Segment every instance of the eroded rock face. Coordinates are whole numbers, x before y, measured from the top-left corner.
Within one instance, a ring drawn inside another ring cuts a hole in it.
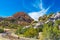
[[[33,20],[30,16],[23,12],[18,12],[12,16],[7,18],[8,20],[12,21],[12,22],[17,24],[26,25],[30,24]]]
[[[29,22],[29,23],[33,21],[33,19],[29,16],[23,12],[19,12],[15,14],[14,13],[13,17],[20,20],[21,21]]]
[[[60,19],[60,13],[57,13],[55,16],[56,21],[58,19]]]

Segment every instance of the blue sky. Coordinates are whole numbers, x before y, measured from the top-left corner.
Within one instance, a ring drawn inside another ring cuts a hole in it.
[[[60,11],[60,0],[0,0],[0,16],[7,17],[7,16],[11,16],[17,12],[25,12],[29,15],[34,19],[37,20],[39,16],[41,16],[45,14],[47,14],[51,12],[55,12]]]

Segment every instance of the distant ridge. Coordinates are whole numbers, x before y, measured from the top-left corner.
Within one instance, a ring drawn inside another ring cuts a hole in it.
[[[22,25],[26,25],[30,24],[33,20],[29,15],[23,12],[17,12],[17,13],[9,17],[6,17],[4,20],[3,16],[1,19],[0,17],[0,21],[5,20],[5,21],[9,21],[11,23]]]

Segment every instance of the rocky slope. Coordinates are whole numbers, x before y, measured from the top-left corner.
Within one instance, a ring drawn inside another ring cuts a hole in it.
[[[15,14],[12,16],[16,19],[17,19],[22,22],[22,21],[30,23],[34,20],[33,19],[25,13],[23,12],[19,12]]]
[[[10,17],[4,18],[0,18],[0,21],[4,20],[3,21],[6,23],[3,25],[11,23],[14,24],[25,25],[29,25],[33,20],[30,16],[23,12],[18,12]],[[8,21],[8,22],[7,23],[7,21]]]
[[[40,21],[37,21],[37,23],[32,23],[32,25],[35,25],[32,27],[37,28],[40,27],[40,25],[43,25],[44,23],[52,22],[54,24],[56,20],[60,20],[60,13],[58,12],[56,14],[48,15],[46,16],[44,15],[44,16],[40,17],[40,19],[39,19]],[[60,29],[60,24],[58,25]],[[30,26],[26,26],[26,28]],[[43,21],[45,21],[43,22]],[[49,16],[49,17],[48,16]],[[42,20],[42,21],[41,21]],[[60,21],[59,21],[60,22]]]

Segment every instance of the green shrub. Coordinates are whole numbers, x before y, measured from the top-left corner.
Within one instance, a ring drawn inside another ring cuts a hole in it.
[[[24,34],[25,37],[36,37],[38,35],[38,31],[32,27],[30,27]]]
[[[49,24],[44,24],[43,33],[42,31],[43,38],[41,39],[48,40],[59,40],[60,38],[60,29],[59,31],[58,26],[54,25],[55,26],[50,26],[52,25],[51,23],[49,27]]]
[[[3,33],[5,31],[2,29],[0,29],[0,33]]]
[[[18,34],[22,34],[22,30],[23,26],[19,26],[16,31],[15,33]]]

